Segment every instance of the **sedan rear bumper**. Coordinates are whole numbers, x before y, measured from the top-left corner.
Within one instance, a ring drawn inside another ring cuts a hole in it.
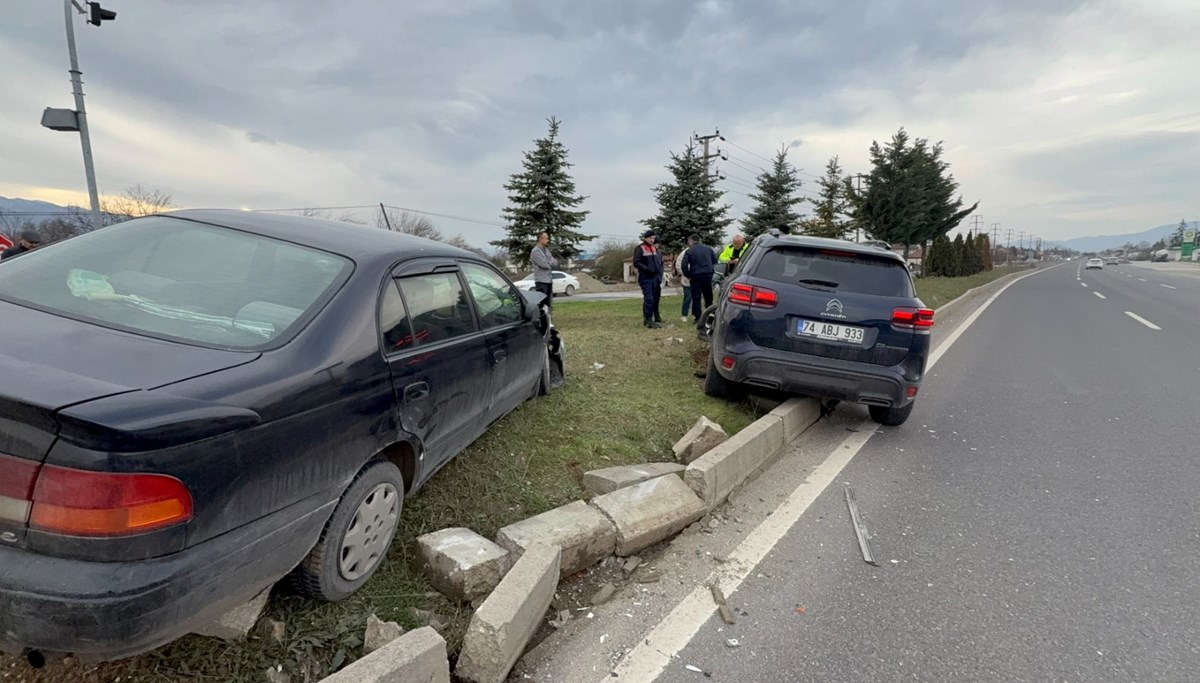
[[[115,659],[143,652],[171,641],[216,618],[273,584],[297,565],[311,549],[336,503],[336,499],[325,503],[298,504],[206,542],[168,556],[134,562],[112,563],[84,561],[47,556],[13,548],[0,548],[0,650],[15,653],[31,650],[59,653],[74,653],[89,659]]]

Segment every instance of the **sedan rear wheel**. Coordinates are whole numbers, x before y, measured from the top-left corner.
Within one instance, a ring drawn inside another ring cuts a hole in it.
[[[575,286],[568,284],[565,289],[565,295],[569,297],[573,295],[575,291]]]
[[[326,525],[317,543],[291,576],[291,583],[300,593],[332,602],[347,597],[370,579],[386,555],[396,530],[403,505],[404,481],[399,469],[390,462],[380,460],[368,463],[346,490]]]

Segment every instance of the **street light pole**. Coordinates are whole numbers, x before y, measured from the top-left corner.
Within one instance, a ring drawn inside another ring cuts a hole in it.
[[[80,70],[78,64],[73,24],[72,8],[73,0],[64,0],[65,22],[70,61],[70,72],[81,142],[93,224],[93,229],[100,227],[100,211],[98,194],[87,122]],[[82,7],[79,13],[83,13]]]

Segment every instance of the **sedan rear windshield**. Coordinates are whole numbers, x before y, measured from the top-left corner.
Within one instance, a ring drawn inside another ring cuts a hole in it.
[[[149,217],[118,224],[36,250],[0,264],[0,299],[77,319],[152,336],[226,348],[256,349],[282,340],[290,328],[322,303],[327,293],[342,282],[352,265],[345,257],[249,233],[169,217]]]
[[[758,277],[824,291],[848,292],[891,297],[913,298],[914,294],[910,275],[905,266],[896,260],[844,251],[803,247],[778,247],[765,254],[753,274]]]

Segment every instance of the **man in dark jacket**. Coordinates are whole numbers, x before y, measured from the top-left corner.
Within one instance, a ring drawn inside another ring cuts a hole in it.
[[[691,310],[694,322],[698,321],[703,311],[713,304],[713,279],[717,257],[713,250],[700,242],[698,235],[694,234],[688,237],[689,248],[684,252],[682,270],[689,279],[691,290]],[[702,308],[699,300],[703,297],[704,302]]]
[[[656,236],[654,230],[647,230],[642,235],[642,241],[635,249],[633,257],[633,265],[637,272],[639,285],[643,294],[643,308],[644,326],[648,328],[661,328],[661,317],[659,313],[659,301],[661,297],[661,285],[664,273],[663,259],[655,244]]]
[[[26,252],[31,251],[41,245],[42,239],[39,233],[35,230],[30,229],[20,232],[16,245],[7,249],[0,253],[0,259],[6,259],[14,257]]]

